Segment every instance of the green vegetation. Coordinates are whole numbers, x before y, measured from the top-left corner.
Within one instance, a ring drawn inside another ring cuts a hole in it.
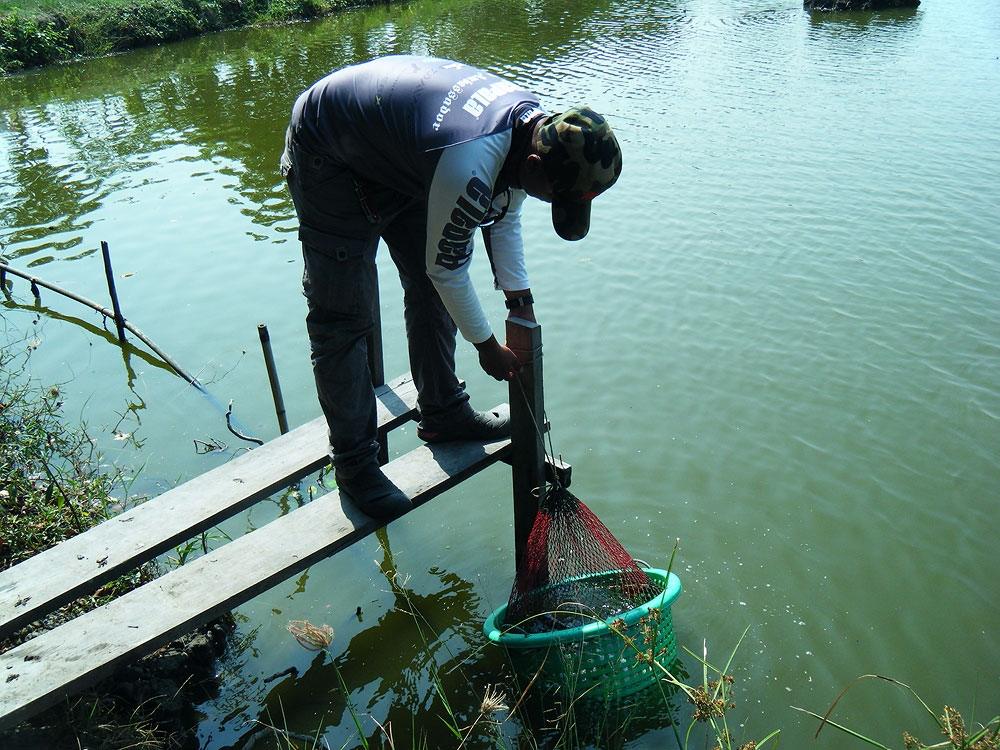
[[[621,750],[635,737],[632,708],[652,709],[660,727],[671,727],[675,742],[662,745],[680,750],[771,750],[780,746],[780,729],[758,733],[758,737],[737,736],[746,731],[731,670],[749,627],[720,666],[712,664],[705,643],[697,652],[684,648],[698,675],[689,675],[681,661],[668,662],[645,646],[652,638],[638,639],[612,622],[611,629],[620,640],[622,654],[651,665],[660,673],[658,687],[630,697],[623,705],[578,693],[572,673],[561,686],[545,685],[539,674],[527,675],[513,665],[511,672],[500,671],[504,683],[482,686],[482,680],[470,680],[459,665],[475,661],[475,652],[458,658],[444,645],[450,662],[441,665],[433,656],[422,665],[434,694],[420,699],[434,701],[432,712],[453,737],[450,742],[437,739],[436,747],[457,750],[474,747],[568,750]],[[1000,715],[982,723],[973,718],[967,722],[957,709],[947,706],[937,713],[908,686],[892,678],[866,674],[844,689],[823,716],[807,709],[779,706],[774,708],[786,718],[791,708],[818,719],[817,737],[826,726],[849,735],[845,747],[868,745],[883,750],[1000,750]],[[926,717],[922,740],[909,731],[901,731],[898,745],[884,744],[831,719],[835,708],[853,685],[870,678],[883,681],[910,693]],[[344,704],[354,730],[342,747],[427,750],[433,745],[427,726],[419,724],[408,726],[372,716],[359,709],[335,659],[330,660]],[[330,750],[331,746],[323,735],[327,727],[326,716],[310,731],[290,727],[279,695],[275,713],[265,707],[266,721],[255,722],[268,731],[273,747],[282,750]],[[413,624],[417,638],[427,655],[435,652],[434,640],[446,640],[421,610],[418,602],[388,556],[380,569]],[[302,647],[334,656],[332,627],[298,620],[289,622],[288,629]],[[446,695],[443,673],[457,673],[466,678]],[[550,658],[561,658],[558,648],[552,647]],[[649,621],[649,628],[658,627],[658,617]]]
[[[7,72],[83,57],[97,56],[189,37],[204,33],[256,23],[280,22],[295,19],[310,18],[357,6],[376,4],[377,0],[0,0],[0,71]]]
[[[44,388],[30,381],[22,372],[30,351],[30,345],[19,353],[11,346],[0,349],[0,505],[3,523],[0,535],[0,570],[10,567],[33,555],[81,532],[120,512],[129,493],[129,478],[120,470],[102,471],[100,456],[85,429],[66,429],[61,415],[62,401],[58,386]],[[138,584],[142,574],[140,570],[134,576],[106,584],[95,604],[100,603]]]
[[[853,729],[832,720],[831,716],[837,705],[847,692],[861,681],[880,680],[895,686],[907,692],[923,710],[930,720],[929,725],[946,738],[940,742],[936,737],[929,743],[923,742],[908,731],[901,732],[904,750],[1000,750],[1000,715],[994,716],[985,723],[973,723],[973,727],[968,727],[961,713],[953,707],[945,705],[939,716],[913,688],[893,678],[875,674],[868,674],[859,677],[842,691],[823,716],[807,709],[792,707],[796,710],[821,720],[815,736],[818,736],[827,724],[867,745],[885,750],[892,750],[892,748]]]
[[[0,346],[0,517],[0,571],[79,533],[120,512],[129,493],[129,479],[123,471],[107,471],[85,428],[67,429],[62,418],[62,400],[58,386],[43,387],[31,381],[23,372],[32,346],[18,350],[12,345]],[[18,740],[40,747],[89,747],[166,749],[169,732],[159,726],[154,718],[155,706],[130,707],[100,689],[85,692],[0,739],[0,745]],[[102,604],[152,579],[156,570],[150,564],[106,583],[94,594],[81,599],[46,617],[39,629],[45,629]],[[0,652],[31,637],[38,629],[32,626],[0,643]]]

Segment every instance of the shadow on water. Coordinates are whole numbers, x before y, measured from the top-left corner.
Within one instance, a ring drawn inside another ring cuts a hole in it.
[[[534,747],[622,748],[629,740],[661,731],[672,737],[668,716],[679,711],[677,703],[654,688],[615,706],[588,702],[574,707],[557,696],[541,696],[533,687],[518,701],[527,686],[521,682],[502,650],[487,643],[481,630],[484,606],[473,585],[456,574],[435,567],[429,571],[435,587],[432,593],[418,593],[396,568],[385,528],[378,532],[382,550],[380,569],[390,587],[392,602],[380,617],[339,646],[335,637],[329,652],[320,651],[302,672],[293,667],[263,682],[246,682],[242,695],[230,696],[227,721],[247,720],[254,705],[258,714],[224,750],[258,750],[284,748],[271,726],[298,738],[326,736],[331,746],[353,746],[360,741],[354,729],[356,719],[366,734],[367,746],[382,747],[390,731],[395,747],[465,748]],[[503,691],[505,709],[481,717],[482,700],[492,685]],[[443,719],[450,717],[469,735],[462,740],[448,730]],[[342,678],[349,694],[349,704],[339,683]],[[221,714],[228,707],[216,706]]]

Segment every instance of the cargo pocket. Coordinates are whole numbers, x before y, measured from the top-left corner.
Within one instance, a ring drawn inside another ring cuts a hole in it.
[[[364,237],[353,237],[321,230],[300,221],[298,236],[303,245],[334,260],[343,261],[359,258],[369,255],[373,258],[377,247],[378,236],[373,233]]]
[[[372,315],[374,285],[377,281],[374,259],[378,238],[350,238],[319,231],[306,226],[300,226],[299,235],[303,245],[304,270],[303,275],[303,292],[312,308],[320,308],[324,314],[367,321]]]

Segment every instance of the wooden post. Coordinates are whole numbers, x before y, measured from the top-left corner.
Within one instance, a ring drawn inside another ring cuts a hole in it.
[[[385,384],[380,311],[380,302],[378,284],[376,283],[374,287],[373,307],[372,311],[373,321],[373,327],[371,333],[367,336],[366,341],[369,368],[373,387],[377,388]],[[388,431],[379,439],[378,464],[385,465],[388,461]]]
[[[120,307],[111,263],[109,247],[107,241],[101,241],[101,247],[108,287],[113,307],[114,314],[114,318],[120,343],[124,344],[126,342],[124,320]]]
[[[509,400],[511,407],[512,474],[514,514],[514,545],[516,571],[521,569],[527,541],[538,507],[538,498],[532,492],[544,484],[546,459],[542,439],[544,427],[544,412],[541,327],[536,322],[512,318],[506,321],[506,339],[508,347],[517,354],[522,366],[517,378],[510,384]]]

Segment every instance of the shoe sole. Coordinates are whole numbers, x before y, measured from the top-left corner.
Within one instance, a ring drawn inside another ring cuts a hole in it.
[[[421,440],[428,443],[438,443],[464,441],[470,441],[481,442],[505,439],[510,437],[509,431],[499,435],[481,436],[452,436],[445,434],[426,431],[419,428],[417,430],[417,437]]]

